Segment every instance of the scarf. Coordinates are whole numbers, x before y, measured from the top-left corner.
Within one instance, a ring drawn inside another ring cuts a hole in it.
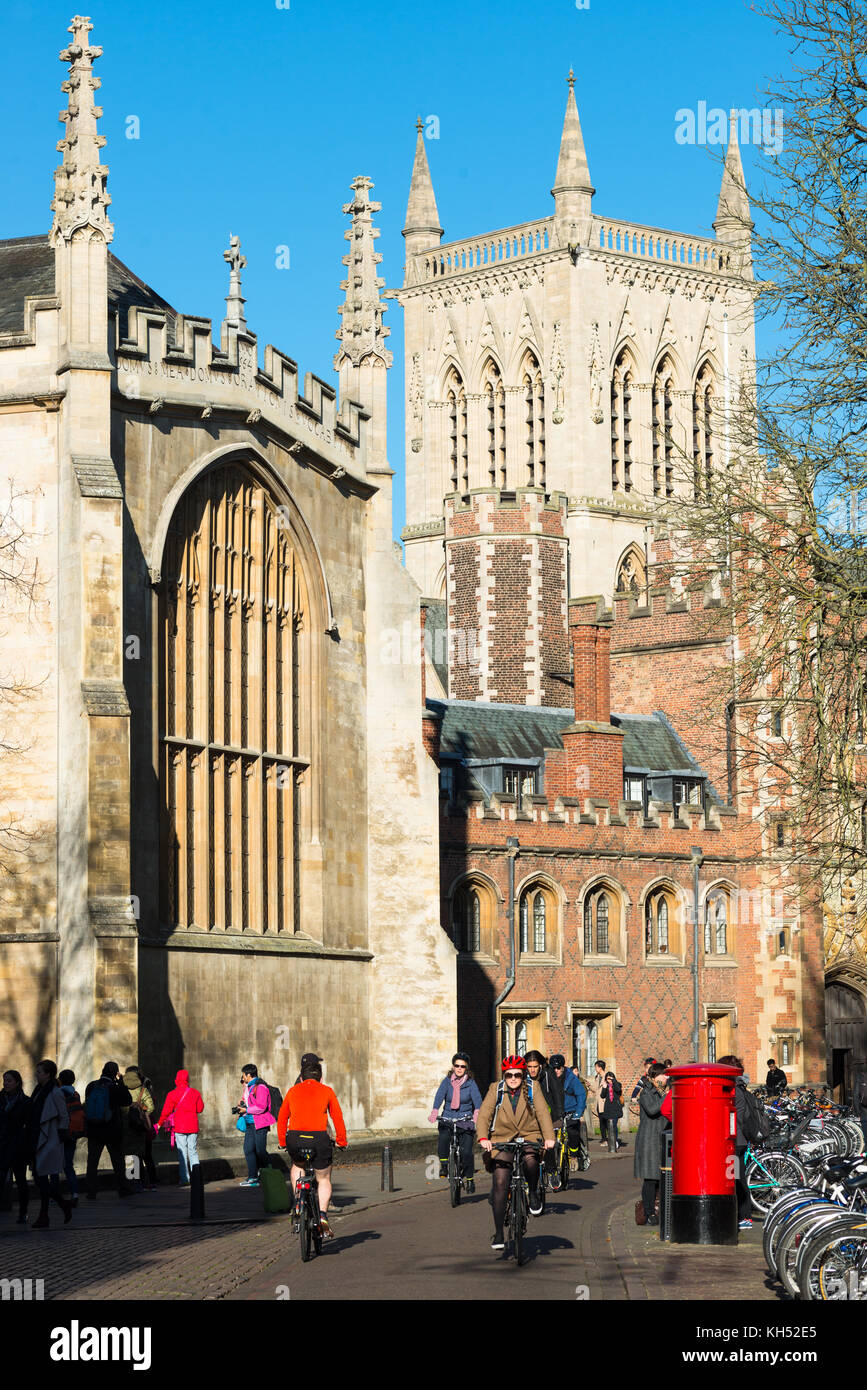
[[[451,1078],[451,1087],[452,1089],[450,1107],[453,1111],[459,1110],[461,1102],[461,1088],[466,1079],[466,1075],[462,1078],[458,1078],[453,1074]]]

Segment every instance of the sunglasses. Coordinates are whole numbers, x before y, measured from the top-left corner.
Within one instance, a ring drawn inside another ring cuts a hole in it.
[[[515,1078],[523,1078],[524,1073],[520,1071],[509,1071],[504,1074],[506,1079]]]
[[[466,1063],[453,1063],[453,1069],[466,1069]]]

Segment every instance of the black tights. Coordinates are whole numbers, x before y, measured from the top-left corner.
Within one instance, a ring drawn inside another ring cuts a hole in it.
[[[512,1162],[494,1159],[493,1164],[491,1198],[496,1232],[502,1233],[508,1192],[512,1173]],[[535,1192],[538,1186],[539,1176],[539,1161],[537,1155],[523,1155],[523,1172],[528,1181],[531,1192]]]

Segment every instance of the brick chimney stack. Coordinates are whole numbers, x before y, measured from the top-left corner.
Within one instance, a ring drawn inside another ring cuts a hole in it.
[[[610,723],[610,642],[612,619],[608,616],[599,616],[595,602],[572,601],[569,606],[569,627],[573,653],[574,709],[575,722],[561,732],[566,755],[566,795],[607,800],[614,810],[623,794],[623,774],[622,731]]]

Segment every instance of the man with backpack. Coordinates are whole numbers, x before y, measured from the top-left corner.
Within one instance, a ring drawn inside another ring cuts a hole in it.
[[[242,1068],[241,1080],[244,1087],[243,1102],[237,1107],[240,1118],[238,1122],[239,1128],[243,1119],[244,1153],[248,1168],[248,1178],[239,1184],[243,1187],[259,1187],[259,1169],[270,1167],[270,1159],[267,1152],[268,1128],[277,1122],[272,1103],[272,1089],[259,1077],[257,1066],[249,1063]]]
[[[744,1158],[748,1144],[769,1136],[770,1124],[758,1099],[748,1089],[742,1061],[733,1055],[728,1055],[718,1059],[720,1065],[740,1068],[742,1074],[735,1079],[735,1101],[736,1125],[735,1154],[736,1158],[735,1183],[738,1205],[739,1229],[751,1229],[753,1224],[751,1217],[752,1203],[745,1176]]]
[[[101,1076],[87,1085],[84,1100],[85,1129],[87,1140],[87,1167],[86,1172],[87,1198],[93,1200],[97,1198],[97,1172],[103,1149],[107,1149],[118,1188],[119,1197],[131,1196],[132,1189],[126,1179],[123,1153],[121,1108],[133,1104],[128,1088],[119,1079],[119,1068],[117,1062],[109,1061],[104,1065]]]

